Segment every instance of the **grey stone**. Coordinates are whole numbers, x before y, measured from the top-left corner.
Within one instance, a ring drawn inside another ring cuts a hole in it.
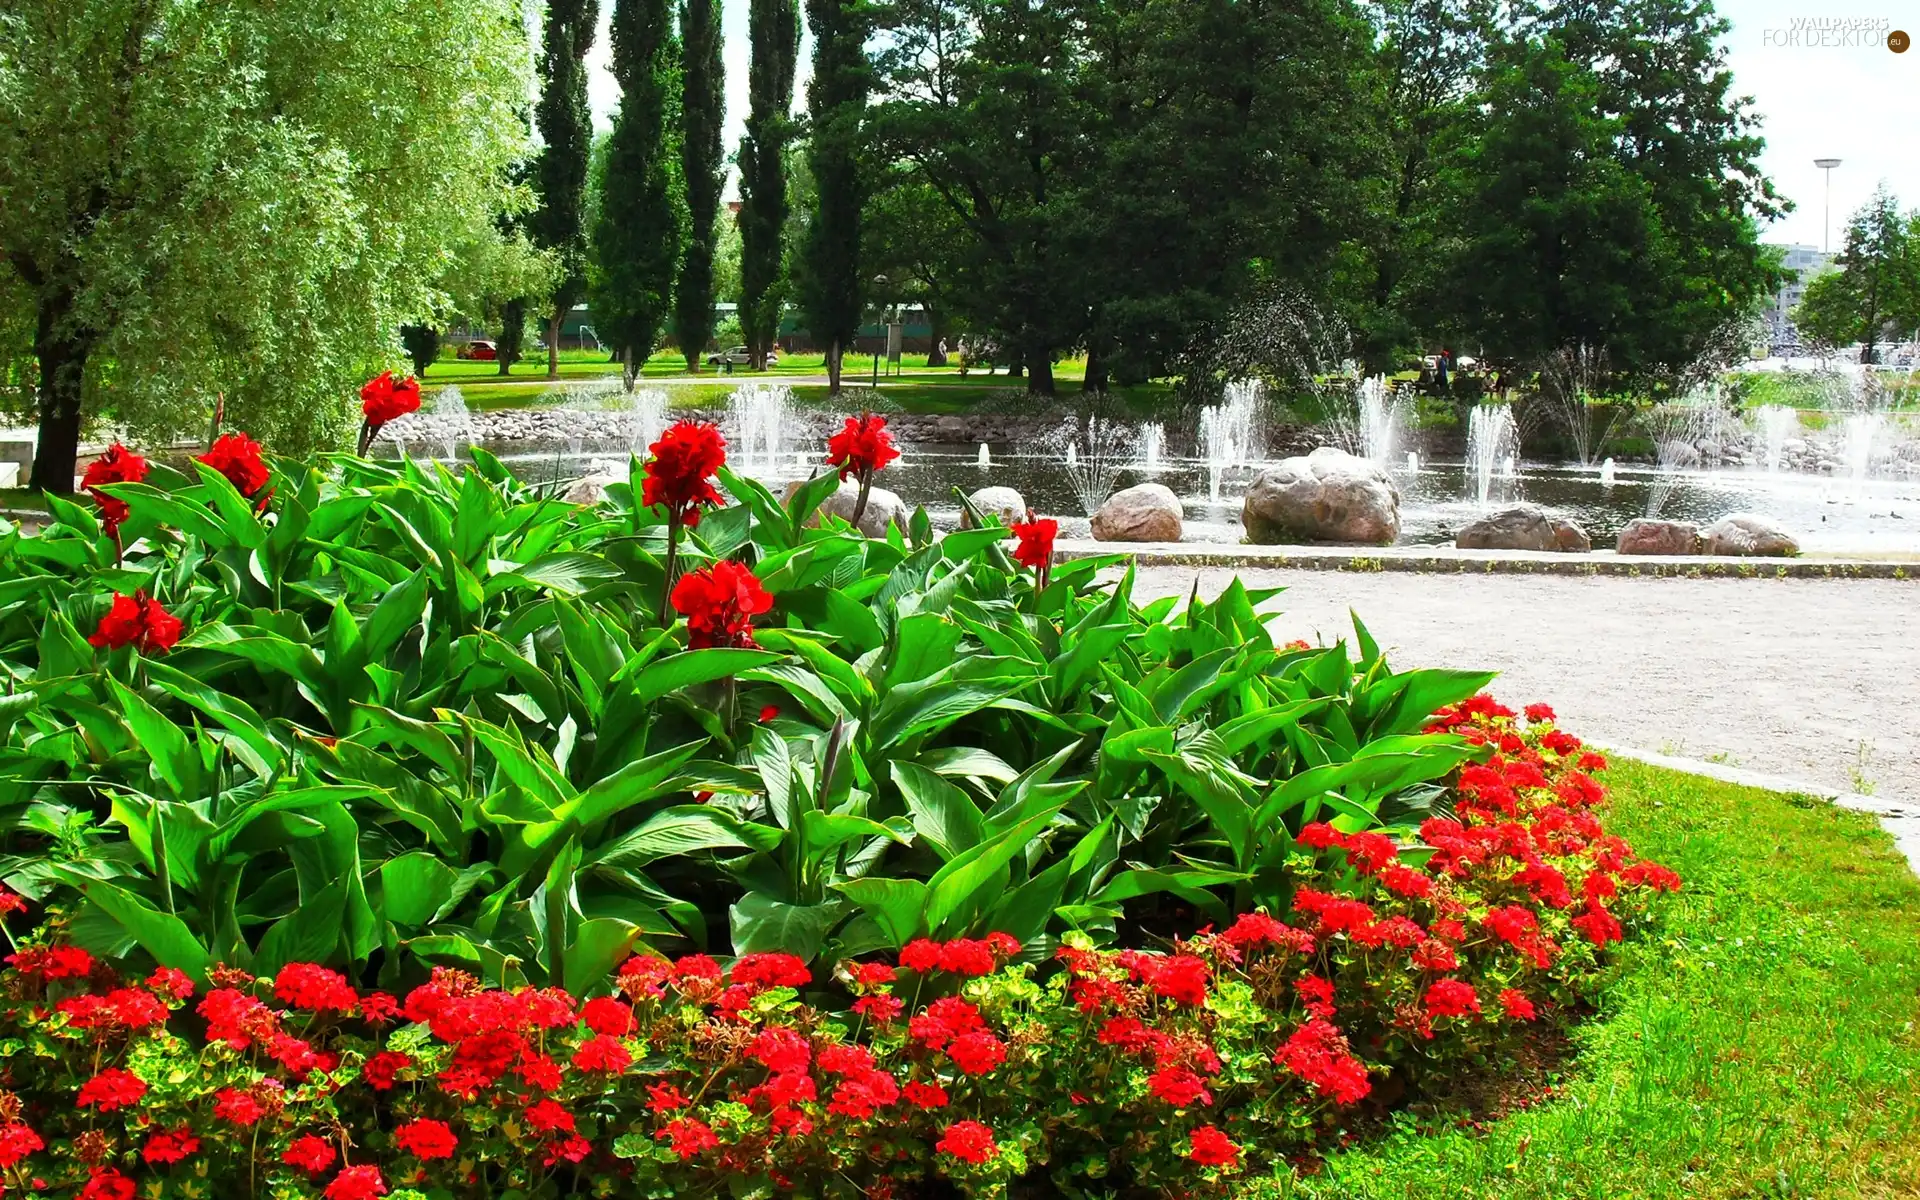
[[[903,531],[907,528],[912,511],[896,493],[878,486],[870,487],[866,508],[857,527],[864,536],[884,539],[889,524],[898,524]],[[848,480],[826,498],[811,520],[816,525],[821,514],[830,514],[850,522],[858,500],[859,486],[856,481]],[[785,488],[785,499],[791,499],[805,481],[792,481]]]
[[[1480,518],[1462,529],[1456,537],[1456,546],[1463,549],[1474,549],[1585,552],[1591,549],[1590,538],[1577,524],[1550,516],[1537,506],[1520,505]]]
[[[565,503],[588,506],[598,505],[606,500],[607,486],[620,481],[609,475],[597,473],[585,476],[574,482],[562,498]]]
[[[1241,518],[1249,541],[1258,544],[1284,544],[1297,541],[1390,544],[1397,538],[1400,529],[1399,494],[1389,474],[1377,464],[1331,447],[1320,447],[1308,455],[1286,459],[1257,475],[1247,493]]]
[[[1801,550],[1794,536],[1773,519],[1755,514],[1733,513],[1722,518],[1701,532],[1705,553],[1711,555],[1786,557],[1798,555]]]
[[[1636,519],[1628,524],[1620,533],[1617,543],[1617,552],[1624,555],[1690,555],[1700,553],[1700,539],[1698,527],[1694,523],[1645,519]]]
[[[1111,542],[1178,542],[1182,537],[1184,514],[1180,498],[1169,488],[1159,483],[1143,483],[1117,492],[1105,501],[1091,519],[1091,533],[1096,540]]]
[[[1025,520],[1028,512],[1026,501],[1016,489],[1004,486],[989,486],[977,490],[968,497],[968,501],[974,511],[979,512],[983,518],[997,518],[1002,525],[1009,526]],[[963,508],[960,524],[962,528],[972,527],[971,515]]]

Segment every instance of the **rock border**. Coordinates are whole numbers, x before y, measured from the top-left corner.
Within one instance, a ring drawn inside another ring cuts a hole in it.
[[[1696,556],[1622,556],[1611,553],[1578,554],[1559,552],[1475,552],[1416,547],[1330,549],[1303,545],[1270,547],[1159,543],[1120,548],[1126,544],[1075,539],[1058,543],[1060,561],[1115,555],[1127,556],[1142,565],[1202,568],[1249,569],[1257,568],[1378,573],[1548,575],[1574,577],[1616,576],[1653,578],[1774,579],[1875,579],[1920,580],[1920,560],[1908,561],[1813,558],[1774,559]]]

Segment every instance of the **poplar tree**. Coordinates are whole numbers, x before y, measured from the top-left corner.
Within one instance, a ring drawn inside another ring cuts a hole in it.
[[[718,238],[717,216],[724,177],[722,138],[724,115],[724,68],[721,56],[721,0],[686,0],[681,9],[681,160],[688,217],[688,232],[675,293],[674,332],[690,371],[698,373],[715,325],[715,257]]]
[[[873,79],[865,47],[870,24],[866,0],[808,0],[807,13],[814,40],[813,74],[808,87],[810,130],[808,161],[816,189],[803,252],[800,285],[801,303],[813,341],[825,348],[830,395],[841,391],[842,360],[859,327],[866,295],[861,276],[861,222],[865,191],[860,161],[866,103]]]
[[[750,107],[736,161],[741,174],[741,209],[737,218],[741,244],[740,326],[755,370],[765,370],[768,351],[777,336],[783,297],[783,235],[789,213],[786,153],[795,129],[791,114],[800,37],[799,11],[795,0],[749,0],[750,63],[748,85]]]
[[[540,202],[531,225],[536,242],[557,255],[559,278],[548,304],[548,379],[558,379],[559,334],[568,311],[585,295],[587,244],[584,213],[592,133],[584,60],[591,47],[598,18],[598,0],[548,0],[539,71],[541,88],[534,118],[543,144],[533,177]]]

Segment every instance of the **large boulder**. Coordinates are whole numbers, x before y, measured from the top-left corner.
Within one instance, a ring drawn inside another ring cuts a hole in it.
[[[875,486],[869,489],[867,504],[857,527],[862,534],[871,538],[884,538],[889,524],[898,524],[903,532],[907,529],[912,510],[895,492]],[[827,496],[811,519],[811,523],[818,524],[821,514],[831,514],[851,523],[858,499],[859,484],[849,479]],[[785,488],[784,499],[791,500],[805,481],[792,481]]]
[[[587,506],[595,506],[606,500],[608,486],[619,481],[613,476],[603,473],[593,473],[576,480],[569,488],[562,498],[565,503]]]
[[[967,498],[973,512],[978,512],[982,518],[996,518],[1004,527],[1026,520],[1028,508],[1023,496],[1015,489],[1004,486],[989,486],[977,490]],[[962,509],[960,527],[967,528],[972,525],[971,513],[966,509]]]
[[[1463,549],[1500,550],[1519,550],[1584,553],[1591,549],[1590,537],[1577,524],[1549,515],[1536,506],[1523,504],[1482,517],[1463,528],[1456,537],[1456,546]]]
[[[1242,517],[1248,541],[1258,544],[1283,544],[1302,541],[1389,544],[1396,540],[1400,529],[1399,494],[1389,474],[1378,464],[1331,447],[1322,447],[1303,457],[1288,458],[1257,475],[1246,495]]]
[[[1705,554],[1713,555],[1785,557],[1798,555],[1801,549],[1792,534],[1771,518],[1747,513],[1732,513],[1700,532]]]
[[[1630,522],[1620,533],[1617,543],[1617,552],[1624,555],[1692,555],[1700,552],[1700,539],[1698,527],[1694,523],[1646,519],[1637,519]]]
[[[1106,500],[1092,517],[1091,532],[1095,540],[1113,542],[1178,542],[1182,536],[1184,513],[1180,498],[1169,488],[1159,483],[1143,483],[1117,492]]]

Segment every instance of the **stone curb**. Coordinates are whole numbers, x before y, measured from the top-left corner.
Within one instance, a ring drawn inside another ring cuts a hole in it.
[[[1812,782],[1707,761],[1677,757],[1632,748],[1609,745],[1589,740],[1588,745],[1606,754],[1719,781],[1779,793],[1795,793],[1826,800],[1839,807],[1873,815],[1892,838],[1914,872],[1920,875],[1920,808]]]
[[[1920,561],[1904,561],[1809,557],[1773,559],[1696,556],[1623,556],[1611,553],[1577,554],[1520,551],[1486,552],[1404,547],[1329,549],[1311,546],[1211,546],[1183,543],[1122,544],[1075,540],[1058,542],[1057,553],[1062,561],[1117,554],[1129,557],[1141,566],[1246,569],[1258,568],[1375,573],[1396,572],[1427,574],[1512,574],[1541,576],[1748,579],[1920,579]]]

